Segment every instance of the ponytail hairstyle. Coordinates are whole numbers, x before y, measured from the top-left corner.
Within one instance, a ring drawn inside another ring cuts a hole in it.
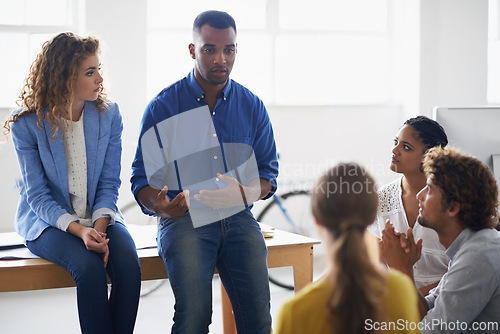
[[[328,230],[333,238],[333,256],[334,262],[332,276],[335,287],[328,309],[332,326],[335,333],[363,334],[373,332],[365,330],[365,321],[369,319],[381,321],[380,304],[384,291],[385,279],[370,259],[364,239],[365,230],[376,218],[378,199],[377,191],[374,179],[360,166],[355,163],[342,163],[332,168],[317,181],[312,194],[312,212],[317,222]]]
[[[61,125],[60,120],[68,112],[71,119],[71,109],[74,99],[73,91],[78,74],[79,66],[88,56],[100,53],[99,40],[93,37],[82,38],[70,32],[57,34],[58,35],[43,44],[42,49],[32,64],[23,89],[19,97],[24,108],[21,112],[15,114],[4,123],[5,135],[10,132],[10,123],[15,122],[22,116],[36,113],[38,117],[37,126],[43,128],[42,123],[46,116],[51,127],[52,139],[57,135]],[[98,110],[103,111],[106,107],[106,96],[102,87],[96,102]]]

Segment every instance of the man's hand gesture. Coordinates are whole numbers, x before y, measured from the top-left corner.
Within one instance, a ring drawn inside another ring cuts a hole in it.
[[[408,275],[413,278],[413,265],[420,259],[422,247],[422,238],[415,242],[412,230],[412,228],[409,228],[406,236],[404,233],[396,232],[393,225],[388,220],[382,233],[382,238],[379,244],[381,258],[386,262],[389,267],[396,269]]]
[[[164,218],[176,217],[181,216],[188,210],[189,204],[189,190],[185,190],[177,195],[174,199],[170,200],[166,195],[168,191],[168,187],[164,186],[162,190],[158,193],[157,198],[157,208],[156,213],[160,216]]]
[[[228,208],[237,206],[243,204],[250,204],[258,200],[261,193],[259,180],[257,179],[254,186],[253,184],[247,187],[240,184],[237,179],[218,173],[217,176],[220,180],[225,182],[229,185],[225,188],[217,190],[200,190],[198,194],[194,195],[195,199],[212,208]]]

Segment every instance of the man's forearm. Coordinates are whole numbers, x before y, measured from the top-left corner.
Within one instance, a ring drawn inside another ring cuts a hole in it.
[[[240,183],[239,185],[242,198],[244,204],[248,204],[256,202],[261,199],[267,196],[271,190],[272,186],[270,182],[265,179],[260,178],[258,179],[254,179],[249,182],[248,186],[244,186]]]
[[[419,289],[415,286],[418,296],[418,307],[421,319],[426,315],[429,308],[426,300],[425,297]],[[400,267],[402,268],[392,267],[390,268],[398,270],[409,277],[415,285],[415,283],[413,269],[412,267],[406,268]]]
[[[259,200],[267,196],[270,192],[272,188],[271,182],[265,179],[260,178],[260,187],[261,191],[260,195]]]
[[[429,309],[429,307],[427,301],[424,296],[419,290],[420,289],[416,289],[418,294],[418,307],[420,315],[420,319],[423,319],[427,313]]]
[[[414,283],[416,292],[417,292],[418,302],[418,308],[420,316],[421,320],[427,313],[429,307],[427,301],[421,291],[416,287],[414,277],[413,268],[411,267],[407,268],[403,267],[398,268],[398,266],[390,266],[391,269],[397,270],[408,276],[412,281]]]
[[[429,291],[436,287],[437,286],[439,282],[436,282],[429,285],[425,286],[424,286],[420,288],[419,289],[421,293],[425,296],[429,293]]]
[[[160,190],[156,188],[149,185],[147,185],[140,189],[138,193],[137,192],[137,197],[139,201],[142,205],[143,206],[150,211],[156,213],[158,213],[158,202],[157,198],[160,191]]]

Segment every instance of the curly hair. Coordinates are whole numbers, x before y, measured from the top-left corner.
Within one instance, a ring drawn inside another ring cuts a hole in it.
[[[367,227],[373,222],[376,217],[378,198],[375,181],[362,167],[355,163],[342,163],[332,168],[318,180],[313,190],[311,205],[313,215],[318,223],[326,228],[335,239],[333,254],[335,264],[332,272],[336,287],[329,304],[330,321],[335,333],[372,333],[364,327],[366,319],[372,319],[383,320],[380,305],[384,291],[385,279],[376,267],[371,262],[363,237]]]
[[[460,204],[459,218],[464,226],[474,230],[479,230],[485,228],[491,228],[497,226],[499,217],[498,210],[499,202],[497,184],[495,178],[487,165],[475,158],[461,153],[458,149],[449,147],[436,147],[429,150],[425,156],[423,164],[424,172],[440,189],[442,194],[442,205],[447,208],[449,204],[454,201]]]
[[[82,38],[70,32],[59,34],[43,44],[42,49],[31,66],[22,91],[19,97],[24,110],[11,116],[4,124],[6,136],[10,131],[10,123],[16,122],[19,117],[36,113],[38,117],[37,126],[43,129],[42,122],[46,116],[51,128],[52,138],[56,137],[61,126],[60,121],[62,115],[71,109],[74,99],[74,87],[78,74],[79,65],[89,56],[100,53],[99,40],[93,37]],[[106,107],[106,95],[102,87],[96,101],[97,108],[102,112]]]

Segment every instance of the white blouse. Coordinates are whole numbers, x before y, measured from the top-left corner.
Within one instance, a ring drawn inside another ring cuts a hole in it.
[[[413,227],[414,240],[423,239],[421,259],[414,264],[414,277],[417,288],[419,288],[438,282],[447,270],[449,259],[445,252],[445,248],[439,241],[437,233],[433,230],[422,226],[416,221]],[[377,221],[368,227],[368,230],[380,239],[381,233],[385,226],[385,222],[389,219],[394,226],[396,231],[406,233],[409,226],[403,204],[402,199],[402,178],[401,178],[380,188],[378,192],[379,200],[379,206],[377,216]]]
[[[65,149],[68,177],[68,185],[73,212],[71,213],[78,218],[80,224],[89,227],[93,227],[92,217],[88,203],[87,194],[87,163],[85,141],[84,131],[83,112],[80,119],[71,123],[63,121],[63,140]]]

